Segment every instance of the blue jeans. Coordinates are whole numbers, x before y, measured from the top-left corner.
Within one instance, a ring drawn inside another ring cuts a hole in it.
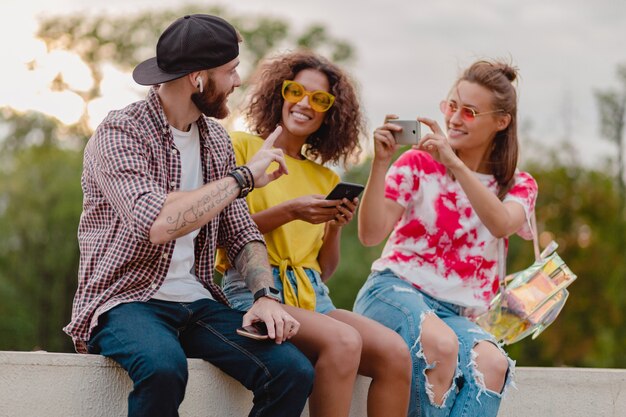
[[[389,270],[372,273],[358,294],[355,302],[354,311],[379,322],[400,334],[410,348],[413,364],[413,373],[409,417],[452,416],[456,417],[483,416],[488,417],[497,415],[502,395],[487,389],[484,385],[482,374],[477,370],[473,349],[477,343],[484,340],[497,344],[493,336],[462,315],[462,307],[441,301],[421,292],[409,283],[401,279]],[[459,353],[457,370],[452,385],[446,394],[442,405],[434,404],[432,390],[427,384],[426,371],[435,367],[437,363],[427,363],[420,342],[420,334],[422,321],[427,313],[433,313],[455,332],[459,342]],[[506,385],[514,371],[514,362],[507,358],[510,362]]]
[[[223,290],[229,301],[234,308],[244,311],[249,310],[253,303],[253,295],[247,287],[243,278],[234,268],[230,268],[224,275],[223,280]],[[329,294],[329,289],[323,282],[318,272],[313,269],[305,268],[305,271],[313,287],[316,297],[316,307],[315,311],[322,314],[326,314],[336,309],[331,300]],[[279,290],[282,298],[283,290],[283,285],[279,275],[279,268],[272,266],[273,272],[275,288]],[[297,294],[297,288],[295,275],[292,269],[287,269],[287,278]]]
[[[312,387],[314,371],[310,361],[294,346],[288,342],[278,345],[272,342],[262,342],[236,335],[236,328],[241,327],[243,313],[210,299],[203,299],[190,303],[183,303],[154,300],[121,304],[100,316],[99,323],[88,344],[90,353],[102,354],[118,362],[128,373],[135,386],[128,399],[128,416],[167,417],[178,416],[178,407],[183,400],[188,376],[187,358],[200,358],[210,362],[240,382],[254,394],[254,404],[249,416],[300,416]]]

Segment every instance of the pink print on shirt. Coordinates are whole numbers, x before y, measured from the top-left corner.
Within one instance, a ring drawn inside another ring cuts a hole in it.
[[[405,210],[390,236],[380,258],[374,262],[372,269],[378,271],[389,269],[421,290],[441,300],[472,308],[476,311],[484,310],[498,289],[499,281],[497,274],[497,241],[479,219],[460,185],[447,174],[444,166],[423,151],[409,150],[391,166],[386,178],[385,196],[403,206]],[[527,215],[533,211],[538,188],[536,182],[527,172],[515,172],[515,182],[503,201],[514,201],[522,205]],[[498,190],[494,176],[476,173],[477,178],[495,194]],[[525,239],[533,238],[526,224],[517,233]]]

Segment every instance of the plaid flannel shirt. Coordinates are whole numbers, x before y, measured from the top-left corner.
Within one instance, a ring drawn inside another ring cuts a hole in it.
[[[73,303],[72,320],[63,330],[73,338],[77,352],[87,353],[86,343],[101,314],[122,303],[149,300],[157,291],[166,277],[174,247],[175,241],[159,245],[150,243],[149,232],[169,193],[180,188],[181,166],[179,153],[174,144],[173,137],[157,94],[158,87],[153,87],[146,100],[134,103],[121,110],[111,112],[99,126],[85,148],[83,173],[81,182],[84,196],[83,208],[78,231],[80,259],[78,288]],[[195,240],[195,272],[200,282],[210,291],[217,301],[228,303],[220,288],[212,281],[216,247],[225,247],[231,263],[247,242],[264,240],[251,218],[244,199],[237,199],[201,229]],[[235,167],[235,159],[230,139],[225,130],[216,122],[203,116],[197,121],[200,134],[203,181],[207,183],[221,179]]]

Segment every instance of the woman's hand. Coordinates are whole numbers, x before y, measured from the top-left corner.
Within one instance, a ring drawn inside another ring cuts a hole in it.
[[[339,215],[337,207],[341,205],[341,200],[326,200],[325,196],[313,194],[299,197],[294,199],[289,202],[290,210],[294,219],[302,220],[312,224],[319,224],[334,220]]]
[[[359,202],[359,198],[355,198],[351,201],[344,197],[341,204],[335,207],[339,210],[334,219],[329,222],[329,227],[340,228],[348,224],[353,218],[357,207]]]
[[[325,282],[330,278],[338,266],[340,257],[340,239],[342,227],[349,223],[354,216],[359,200],[355,197],[352,201],[344,197],[342,200],[332,200],[338,204],[332,208],[336,210],[336,214],[334,219],[326,223],[323,243],[318,255],[318,260],[321,270],[321,279]]]
[[[391,160],[394,154],[399,147],[396,142],[392,132],[398,132],[403,129],[399,126],[388,121],[399,118],[397,115],[390,114],[385,116],[384,124],[374,130],[374,149],[375,153],[374,158],[374,162],[382,162],[389,163]]]
[[[262,234],[268,233],[286,224],[295,220],[301,220],[311,224],[318,224],[327,223],[333,221],[342,213],[338,208],[342,204],[342,200],[327,200],[324,195],[315,194],[311,194],[285,201],[279,204],[253,214],[252,217]]]
[[[450,145],[446,136],[436,121],[426,118],[418,118],[418,121],[428,126],[432,132],[425,135],[421,138],[418,144],[413,146],[414,149],[422,150],[428,153],[437,161],[441,163],[448,168],[453,168],[463,163],[458,157]]]

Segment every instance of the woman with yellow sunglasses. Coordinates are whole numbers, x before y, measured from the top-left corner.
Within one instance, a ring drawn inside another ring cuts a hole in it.
[[[406,417],[411,377],[411,362],[405,342],[393,331],[360,315],[334,307],[325,284],[338,266],[341,228],[353,219],[358,200],[325,200],[326,196],[339,181],[339,176],[323,165],[327,163],[345,163],[360,151],[358,139],[363,130],[363,123],[355,90],[347,74],[324,58],[309,52],[294,52],[281,55],[262,64],[255,75],[246,115],[253,134],[235,132],[231,134],[238,165],[244,164],[257,152],[264,140],[279,124],[283,129],[274,145],[284,152],[289,173],[263,188],[253,190],[246,198],[254,220],[265,237],[276,286],[280,291],[286,310],[300,322],[299,332],[289,340],[303,351],[315,365],[314,388],[309,400],[311,417],[348,416],[356,373],[372,377],[367,406],[369,417]],[[254,300],[239,273],[218,259],[218,266],[227,269],[224,276],[224,291],[235,308],[248,311]]]

